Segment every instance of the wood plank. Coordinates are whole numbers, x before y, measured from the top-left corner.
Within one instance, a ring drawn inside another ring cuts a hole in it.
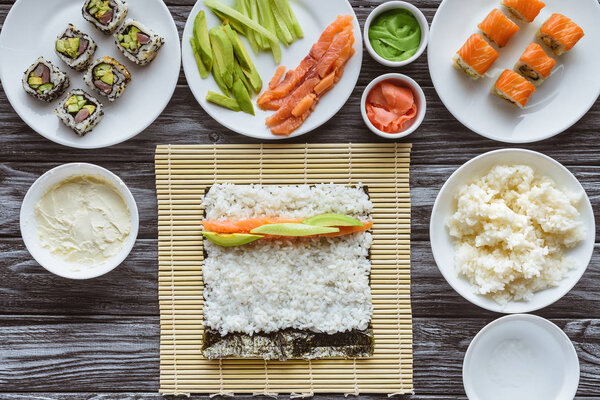
[[[121,392],[117,393],[25,393],[0,393],[0,400],[163,400],[166,398],[159,394],[151,392],[133,393],[128,393]],[[409,397],[397,397],[398,399],[407,398],[411,400],[448,400],[448,396],[442,395],[435,395],[417,394]],[[335,400],[345,400],[348,398],[343,395],[317,395],[312,398],[318,400],[322,399]],[[362,400],[386,399],[388,396],[376,395],[362,394],[351,399]],[[235,399],[254,400],[266,400],[271,398],[263,396],[241,395],[236,395]],[[207,395],[192,395],[184,399],[195,400],[207,400]],[[577,396],[573,400],[600,400],[600,397]],[[453,396],[452,400],[466,400],[467,396]],[[282,396],[279,399],[289,399],[289,396]]]
[[[21,203],[28,189],[39,176],[57,165],[57,163],[41,162],[28,163],[6,162],[0,165],[0,180],[5,188],[0,194],[0,204],[4,204],[0,211],[0,236],[20,237],[19,218]],[[157,205],[156,200],[154,166],[149,163],[133,163],[118,161],[99,161],[98,164],[116,173],[129,187],[136,200],[140,216],[140,225],[139,238],[152,239],[157,237]],[[447,165],[415,165],[411,166],[412,241],[429,241],[429,225],[432,207],[438,193],[445,182],[458,167]],[[600,203],[600,166],[577,166],[569,168],[583,185],[594,207],[596,220],[600,222],[600,208],[595,206]],[[600,232],[596,232],[596,242],[600,242]],[[85,158],[76,158],[71,161],[86,161]]]
[[[77,281],[66,280],[55,276],[40,267],[30,256],[18,238],[0,241],[0,265],[6,266],[0,269],[0,314],[89,315],[144,315],[153,316],[158,314],[157,295],[157,281],[156,240],[138,240],[136,247],[123,264],[109,274],[93,280]],[[435,317],[464,318],[493,318],[499,315],[473,306],[456,293],[445,281],[434,262],[428,242],[415,242],[412,248],[412,280],[411,291],[413,315],[417,318]],[[597,306],[600,294],[597,289],[597,284],[600,280],[600,247],[598,244],[591,265],[575,288],[558,302],[536,313],[547,318],[600,318],[600,310]]]
[[[76,388],[78,392],[102,392],[118,390],[125,392],[156,392],[158,388],[158,321],[156,317],[78,317],[4,316],[0,321],[0,335],[3,339],[3,356],[0,360],[0,384],[4,392],[18,392],[25,388],[31,392],[50,392],[63,391],[67,388]],[[471,339],[490,320],[482,319],[451,319],[415,318],[414,323],[414,336],[417,340],[414,350],[415,362],[415,386],[417,393],[444,396],[464,395],[461,372],[464,353]],[[578,321],[560,320],[553,321],[564,330],[574,343],[579,354],[582,374],[578,394],[582,396],[597,395],[600,382],[600,319],[587,319]]]

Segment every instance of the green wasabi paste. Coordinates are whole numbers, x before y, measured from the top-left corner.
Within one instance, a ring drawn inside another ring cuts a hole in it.
[[[389,61],[403,61],[412,57],[418,50],[421,40],[421,29],[417,20],[410,11],[403,9],[395,9],[383,13],[374,19],[369,28],[369,36],[370,44],[377,54]]]

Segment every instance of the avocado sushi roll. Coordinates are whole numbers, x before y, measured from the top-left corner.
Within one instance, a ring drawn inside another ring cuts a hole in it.
[[[86,0],[83,7],[82,12],[83,17],[106,35],[110,35],[115,31],[125,18],[127,14],[127,4],[122,0]]]
[[[66,97],[55,110],[55,113],[63,123],[74,131],[77,135],[82,136],[92,131],[94,127],[98,124],[103,117],[104,113],[102,104],[96,99],[86,92],[80,89],[76,89],[68,93]]]
[[[24,73],[22,80],[22,84],[25,91],[30,95],[42,101],[51,102],[63,94],[70,84],[69,77],[57,67],[43,57],[39,57]]]
[[[77,71],[84,71],[92,63],[97,46],[94,40],[88,35],[80,31],[74,25],[69,24],[66,30],[57,39],[55,43],[55,50],[58,56],[70,67]]]
[[[109,101],[113,102],[120,97],[131,80],[131,76],[127,68],[111,57],[102,57],[94,62],[89,68],[84,76],[84,80],[87,85],[101,95],[107,97]]]
[[[157,55],[161,47],[164,43],[164,39],[139,22],[132,19],[128,19],[115,35],[116,43],[120,51],[131,61],[141,66],[149,64]]]

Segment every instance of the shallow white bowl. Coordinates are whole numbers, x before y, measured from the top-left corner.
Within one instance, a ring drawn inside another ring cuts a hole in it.
[[[588,197],[578,180],[562,165],[548,156],[532,151],[520,149],[504,149],[486,153],[471,160],[455,171],[442,187],[434,204],[430,224],[430,240],[434,258],[441,273],[448,282],[459,294],[472,303],[488,310],[505,313],[522,313],[534,311],[554,303],[571,290],[584,273],[590,261],[594,248],[595,234],[596,230],[593,211]],[[456,211],[455,195],[459,188],[488,173],[491,168],[497,164],[528,165],[541,175],[548,176],[561,188],[571,191],[584,193],[584,197],[579,205],[580,217],[586,232],[586,237],[581,243],[566,253],[577,264],[557,286],[535,293],[530,302],[512,301],[503,306],[488,297],[476,294],[468,280],[458,276],[454,262],[454,242],[448,232],[446,224],[451,215]]]
[[[389,139],[397,139],[405,137],[409,135],[419,127],[424,119],[426,112],[426,100],[424,92],[418,83],[411,78],[405,75],[396,73],[388,73],[380,76],[374,79],[365,89],[361,98],[361,114],[365,123],[370,130],[377,135]],[[390,133],[384,132],[375,127],[369,119],[366,110],[366,100],[369,93],[375,85],[386,80],[390,80],[398,82],[403,86],[409,87],[413,93],[417,107],[417,116],[405,124],[406,129],[398,133]]]
[[[20,230],[27,249],[36,261],[47,270],[61,277],[72,279],[90,279],[106,274],[118,266],[127,257],[134,245],[138,234],[139,220],[137,205],[130,191],[120,178],[111,172],[101,167],[86,163],[72,163],[59,166],[47,172],[35,181],[28,191],[22,203],[20,215]],[[35,206],[42,196],[53,186],[70,177],[79,175],[99,176],[111,183],[117,188],[128,206],[130,213],[131,230],[129,235],[126,239],[121,250],[118,254],[99,265],[92,266],[69,263],[54,255],[46,248],[41,245],[37,230],[37,224],[35,216]]]
[[[466,353],[463,365],[463,382],[466,393],[470,400],[544,400],[548,399],[567,400],[573,399],[577,391],[580,375],[578,356],[572,343],[564,332],[553,323],[537,316],[521,314],[506,316],[490,323],[479,332],[472,341]]]
[[[421,11],[413,5],[404,1],[388,1],[375,8],[369,15],[364,26],[364,33],[363,35],[366,49],[374,60],[385,66],[392,67],[400,67],[411,63],[421,56],[427,46],[429,37],[429,26],[427,20]],[[417,52],[409,59],[402,61],[389,61],[379,55],[372,47],[369,38],[369,29],[373,19],[382,13],[393,9],[406,9],[412,13],[419,23],[421,30],[421,41]]]

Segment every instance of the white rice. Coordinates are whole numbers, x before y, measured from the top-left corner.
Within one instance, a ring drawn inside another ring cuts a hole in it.
[[[457,194],[457,210],[448,222],[449,234],[456,239],[455,250],[455,263],[458,273],[469,280],[478,294],[489,295],[499,303],[504,304],[511,300],[529,300],[535,292],[557,285],[575,265],[564,253],[585,238],[577,207],[584,194],[560,190],[550,178],[536,175],[530,166],[499,166],[493,168],[488,174],[461,188]]]
[[[310,238],[262,240],[240,247],[222,247],[204,240],[207,256],[203,264],[204,290],[204,325],[223,335],[234,332],[253,334],[259,332],[267,333],[289,328],[332,334],[356,329],[361,330],[367,329],[372,315],[372,306],[369,279],[371,265],[368,257],[373,238],[369,232],[365,232],[334,238]],[[265,216],[308,217],[324,213],[338,213],[368,218],[373,206],[363,189],[334,185],[269,187],[220,184],[212,187],[205,199],[207,219],[233,218],[240,219]]]

